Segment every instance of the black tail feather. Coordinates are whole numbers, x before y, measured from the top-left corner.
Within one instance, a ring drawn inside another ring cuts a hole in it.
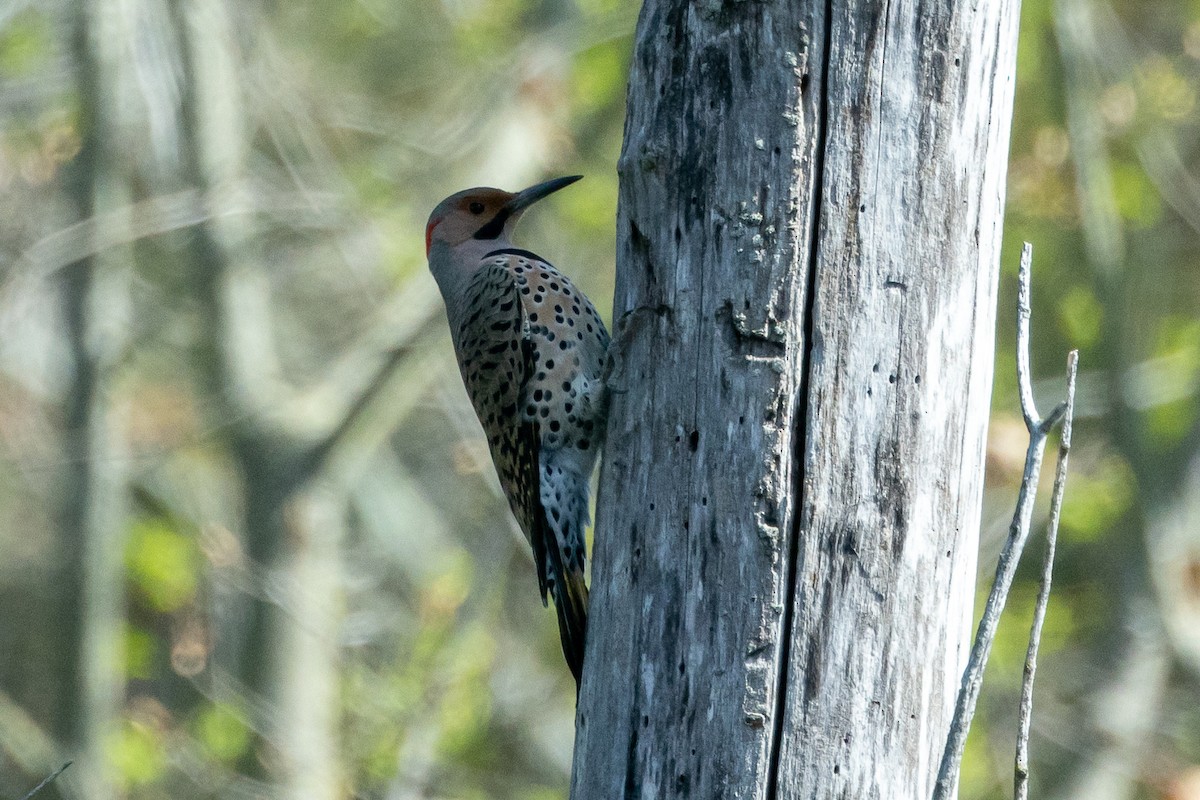
[[[586,640],[588,608],[588,592],[582,566],[571,567],[564,563],[563,554],[557,538],[546,521],[543,510],[541,521],[545,555],[547,559],[546,569],[548,589],[553,598],[558,622],[561,643],[565,659],[576,683],[577,695],[579,690],[582,674]]]
[[[555,580],[553,587],[554,598],[562,648],[568,666],[575,680],[577,696],[581,682],[587,632],[588,592],[582,571],[577,570],[563,575],[561,580]]]

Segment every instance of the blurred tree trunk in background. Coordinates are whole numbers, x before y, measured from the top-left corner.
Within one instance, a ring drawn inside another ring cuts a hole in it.
[[[179,103],[182,170],[186,182],[198,192],[202,221],[187,230],[186,263],[198,326],[196,362],[206,398],[212,405],[212,427],[222,431],[240,483],[240,527],[249,569],[246,586],[214,620],[219,630],[215,688],[244,709],[259,740],[243,757],[241,768],[252,777],[271,777],[290,798],[336,798],[342,782],[336,736],[339,723],[337,657],[340,626],[341,542],[347,494],[340,473],[344,441],[368,428],[388,430],[396,412],[380,400],[394,387],[403,344],[396,338],[382,348],[365,346],[351,354],[356,369],[329,370],[340,382],[335,393],[326,393],[322,420],[292,412],[296,395],[283,381],[268,283],[254,227],[245,207],[253,193],[246,163],[252,134],[237,76],[246,66],[245,48],[254,46],[258,9],[219,2],[171,0],[170,8],[183,66]]]
[[[312,444],[288,426],[279,413],[279,371],[267,287],[255,255],[258,247],[248,214],[228,213],[247,197],[245,166],[249,136],[237,74],[244,64],[235,16],[253,13],[218,2],[171,1],[171,12],[183,64],[179,111],[184,178],[199,194],[203,220],[187,231],[187,267],[199,328],[197,362],[207,398],[213,405],[213,425],[223,428],[241,485],[241,533],[249,565],[248,586],[216,620],[219,631],[216,670],[231,681],[217,681],[247,714],[261,741],[246,751],[241,767],[252,777],[273,777],[288,797],[329,798],[337,797],[336,715],[337,683],[334,668],[339,622],[335,597],[339,581],[338,537],[345,497],[314,485],[321,464]],[[315,591],[320,596],[317,605],[306,601]]]
[[[993,331],[1018,17],[1014,0],[845,3],[648,1],[642,10],[631,72],[618,221],[618,271],[614,316],[614,397],[600,490],[590,637],[578,722],[572,797],[590,800],[676,795],[755,798],[928,797],[969,645],[993,356]]]
[[[45,791],[51,795],[72,784],[87,798],[98,800],[113,796],[110,768],[103,745],[113,729],[120,704],[124,677],[119,654],[123,612],[122,535],[124,521],[122,448],[111,416],[109,380],[115,356],[113,338],[99,321],[113,310],[104,308],[105,286],[113,281],[102,270],[106,259],[95,251],[93,221],[99,197],[111,190],[113,166],[107,144],[110,133],[106,117],[112,103],[107,88],[99,22],[108,9],[108,3],[77,0],[70,6],[70,48],[78,102],[79,151],[63,171],[64,194],[73,222],[83,231],[83,254],[61,270],[61,297],[69,376],[63,404],[63,447],[58,574],[50,584],[54,613],[46,630],[57,644],[53,661],[56,710],[52,732],[64,757],[75,760],[75,770]]]

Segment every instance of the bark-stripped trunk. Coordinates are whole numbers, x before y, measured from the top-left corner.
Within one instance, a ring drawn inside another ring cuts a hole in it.
[[[1018,12],[1016,0],[872,2],[648,0],[639,22],[621,172],[612,413],[601,483],[589,647],[578,717],[573,798],[664,797],[731,798],[928,797],[969,645],[992,361],[994,316]]]

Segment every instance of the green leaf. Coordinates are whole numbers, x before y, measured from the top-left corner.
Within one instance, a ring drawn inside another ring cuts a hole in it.
[[[147,725],[126,719],[118,730],[109,737],[107,744],[107,750],[109,761],[116,770],[123,784],[127,786],[137,786],[152,783],[161,776],[165,768],[166,760],[161,740],[157,732]]]
[[[194,599],[198,586],[199,551],[194,540],[173,530],[165,519],[155,518],[136,520],[129,534],[125,557],[129,577],[134,586],[154,609],[165,612],[176,610]]]
[[[1148,228],[1157,223],[1161,217],[1162,205],[1158,193],[1141,167],[1136,164],[1114,160],[1112,167],[1112,175],[1117,207],[1122,217],[1139,227]]]
[[[1119,518],[1129,506],[1133,496],[1136,480],[1131,469],[1125,461],[1115,456],[1103,460],[1095,470],[1086,473],[1076,472],[1071,475],[1063,499],[1061,523],[1065,538],[1080,542],[1093,541],[1108,530],[1115,519]]]
[[[0,75],[7,77],[17,77],[31,73],[46,60],[52,50],[49,26],[44,14],[30,9],[17,15],[5,23],[0,33]]]
[[[245,752],[251,741],[250,729],[244,721],[243,715],[229,705],[217,703],[203,708],[195,719],[194,728],[196,737],[213,758],[224,763],[233,763]]]
[[[1086,287],[1078,286],[1068,291],[1059,302],[1058,311],[1060,326],[1072,347],[1085,348],[1096,343],[1102,328],[1103,318],[1103,309],[1092,290]]]
[[[124,669],[126,677],[132,679],[149,679],[153,676],[154,664],[158,648],[158,644],[154,636],[148,632],[132,625],[127,625],[124,630],[123,645]]]

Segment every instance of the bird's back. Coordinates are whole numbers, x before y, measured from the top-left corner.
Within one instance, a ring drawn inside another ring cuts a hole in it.
[[[592,303],[564,274],[531,252],[504,248],[488,254],[467,287],[460,310],[452,324],[459,364],[476,412],[487,435],[500,480],[524,530],[529,535],[529,510],[524,507],[521,465],[514,463],[519,453],[514,429],[518,419],[535,427],[539,467],[575,473],[586,484],[603,441],[606,406],[603,373],[609,336]]]
[[[584,581],[589,481],[603,439],[606,407],[603,371],[610,337],[592,303],[565,275],[532,253],[512,248],[488,253],[468,285],[454,326],[454,339],[465,384],[486,435],[498,476],[514,513],[533,548],[543,599],[548,591],[554,595],[560,623],[567,657],[578,677],[586,622],[587,593]]]

